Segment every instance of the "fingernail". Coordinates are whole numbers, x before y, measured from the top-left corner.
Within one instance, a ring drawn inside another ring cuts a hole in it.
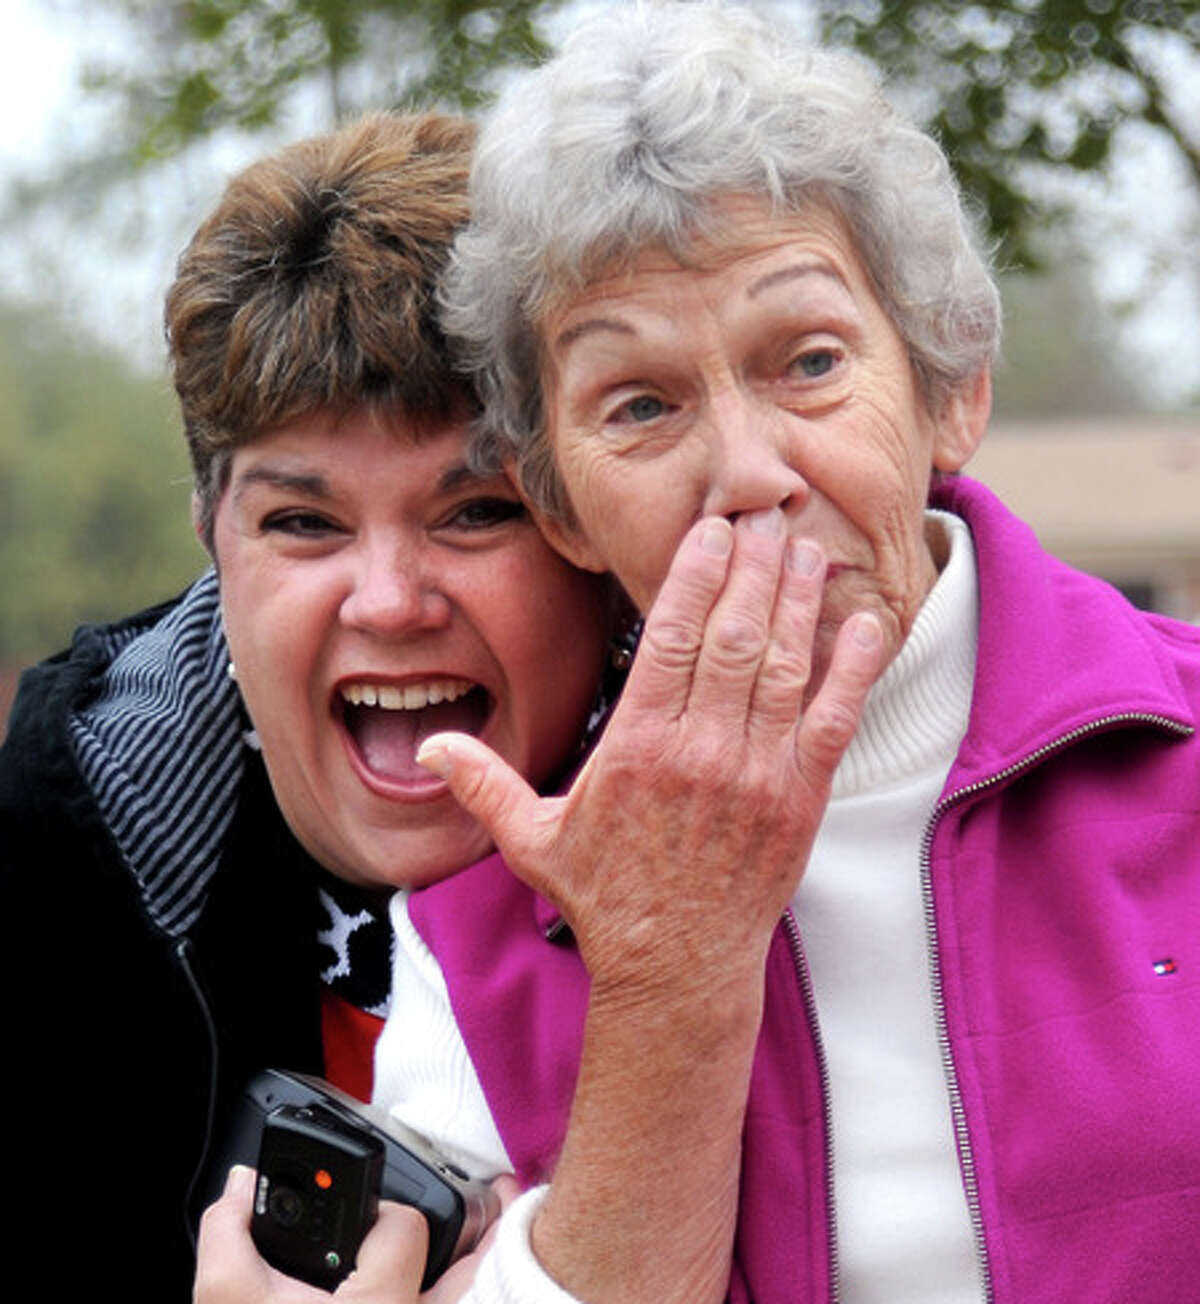
[[[882,641],[882,629],[877,619],[873,615],[863,614],[856,618],[853,631],[853,638],[857,645],[864,649],[873,649]]]
[[[453,758],[452,749],[447,740],[435,735],[421,742],[414,757],[418,763],[442,778],[447,778],[453,767]]]
[[[729,523],[723,518],[713,518],[704,522],[699,537],[699,543],[702,550],[715,556],[727,556],[732,548],[732,532]]]
[[[808,576],[816,573],[821,563],[821,551],[814,543],[805,539],[796,539],[791,542],[788,555],[790,568],[797,574]]]
[[[234,1196],[249,1191],[253,1186],[256,1180],[254,1170],[245,1165],[236,1164],[229,1170],[225,1187],[225,1194]]]
[[[749,527],[755,533],[769,537],[776,537],[782,533],[784,526],[784,519],[782,511],[778,507],[763,511],[759,511],[747,514]]]

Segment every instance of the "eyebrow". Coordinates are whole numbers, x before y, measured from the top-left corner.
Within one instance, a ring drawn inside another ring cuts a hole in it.
[[[447,467],[439,478],[438,489],[442,493],[455,491],[465,485],[486,483],[496,478],[494,473],[481,473],[473,469],[464,460]]]
[[[234,497],[238,499],[254,486],[259,485],[286,492],[297,493],[316,500],[332,498],[333,492],[326,477],[318,473],[291,471],[267,464],[250,468],[237,478],[233,491]],[[491,474],[483,475],[472,468],[463,460],[446,467],[439,477],[435,492],[448,493],[472,483],[486,483],[495,477]]]
[[[578,322],[565,329],[556,337],[554,344],[557,349],[565,349],[571,346],[582,337],[597,331],[608,331],[632,336],[636,336],[636,331],[628,324],[615,319],[597,317]]]
[[[746,290],[746,297],[752,299],[777,285],[813,275],[827,278],[843,289],[848,289],[847,283],[842,275],[830,263],[820,258],[808,258],[796,263],[772,270],[753,282]]]
[[[314,473],[293,472],[267,465],[250,468],[238,476],[233,487],[233,496],[238,500],[248,491],[258,485],[290,492],[296,492],[315,499],[327,498],[331,495],[328,483],[324,476]]]
[[[767,273],[747,287],[746,297],[751,300],[779,284],[813,275],[827,278],[843,289],[848,289],[845,279],[832,265],[820,258],[811,258]],[[620,320],[602,317],[594,317],[575,323],[562,331],[554,340],[555,349],[565,350],[587,334],[606,331],[632,336],[637,336],[636,330],[628,324]]]

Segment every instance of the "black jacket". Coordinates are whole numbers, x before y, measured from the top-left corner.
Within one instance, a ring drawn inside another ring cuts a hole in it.
[[[0,757],[0,913],[5,933],[5,1170],[17,1220],[8,1226],[9,1264],[31,1268],[40,1298],[86,1300],[100,1283],[127,1300],[190,1300],[193,1262],[187,1203],[212,1135],[220,1133],[235,1094],[251,1071],[268,1065],[321,1073],[317,871],[281,820],[258,755],[239,746],[224,798],[194,783],[153,816],[164,825],[190,810],[205,818],[218,800],[231,806],[211,864],[199,875],[192,846],[168,853],[155,880],[139,880],[113,833],[112,822],[82,771],[70,720],[109,690],[115,659],[196,602],[199,584],[188,596],[113,626],[83,628],[69,651],[24,673]],[[192,709],[187,694],[210,700],[235,693],[212,679],[211,693],[198,680],[186,686],[143,745],[162,772],[187,769],[188,750],[171,730]],[[213,665],[224,653],[211,580],[201,611]],[[182,879],[194,890],[190,911],[165,921],[161,904]]]

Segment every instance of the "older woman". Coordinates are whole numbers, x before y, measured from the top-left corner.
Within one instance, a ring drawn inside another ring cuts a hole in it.
[[[166,303],[171,358],[194,467],[197,527],[216,564],[179,600],[109,627],[82,629],[70,650],[25,677],[0,761],[0,854],[6,927],[8,1158],[21,1192],[14,1237],[52,1298],[89,1299],[101,1283],[123,1295],[165,1301],[192,1297],[187,1193],[248,1074],[267,1065],[324,1075],[364,1098],[371,1090],[372,1046],[390,995],[388,897],[396,886],[424,884],[485,856],[491,840],[414,756],[425,734],[449,726],[485,740],[540,787],[574,764],[605,666],[614,608],[611,581],[575,570],[548,548],[505,474],[472,472],[464,460],[472,393],[450,370],[432,308],[433,282],[466,211],[467,166],[475,129],[454,117],[378,115],[260,161],[233,180],[184,253]]]
[[[493,1124],[519,1177],[552,1183],[507,1214],[489,1290],[531,1244],[548,1299],[719,1299],[864,1301],[1111,1300],[1188,1295],[1200,1264],[1200,991],[1195,921],[1200,908],[1199,633],[1133,610],[1111,588],[1059,565],[963,468],[984,432],[999,325],[997,295],[938,146],[892,111],[856,62],[798,45],[748,14],[708,4],[617,6],[576,32],[559,57],[512,88],[484,130],[474,170],[471,217],[447,291],[451,329],[468,347],[487,406],[480,457],[514,465],[551,538],[578,565],[614,571],[650,618],[625,698],[570,797],[540,802],[474,740],[431,738],[422,755],[495,833],[513,868],[554,907],[485,868],[413,896],[398,924],[401,964],[457,1022],[434,1065],[411,1038],[380,1042],[380,1086],[402,1114],[440,1074],[468,1101],[455,1127]],[[822,767],[855,723],[855,685],[883,669],[828,793]],[[678,1246],[693,1248],[693,1271],[678,1274]]]

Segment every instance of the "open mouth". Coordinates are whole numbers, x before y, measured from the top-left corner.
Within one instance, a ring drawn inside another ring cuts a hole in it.
[[[414,759],[423,740],[436,732],[451,730],[477,735],[482,731],[492,708],[488,692],[470,680],[445,677],[407,683],[402,685],[356,681],[343,684],[339,689],[345,726],[366,768],[379,778],[392,782],[429,782],[432,775]]]

